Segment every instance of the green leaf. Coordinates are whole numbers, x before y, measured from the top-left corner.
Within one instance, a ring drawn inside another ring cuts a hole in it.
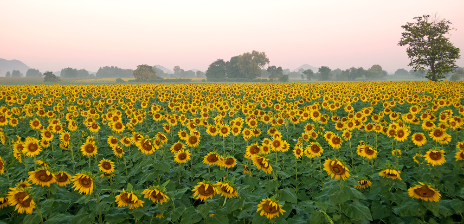
[[[217,210],[217,213],[212,216],[208,217],[207,216],[206,223],[213,223],[224,224],[228,224],[228,220],[229,221],[226,215],[223,211],[219,210]]]
[[[195,223],[201,220],[202,220],[202,216],[198,213],[196,212],[195,207],[191,206],[185,210],[181,218],[181,224],[186,224]]]
[[[245,200],[246,199],[242,199],[234,198],[233,199],[229,199],[226,204],[226,210],[227,214],[229,214],[234,211],[243,207]]]
[[[306,224],[308,220],[307,220],[301,215],[294,215],[293,217],[288,219],[287,221],[290,223],[295,224]]]
[[[197,212],[202,215],[205,220],[207,216],[208,218],[209,212],[213,206],[211,203],[205,203],[207,204],[202,204],[198,206],[197,207]]]
[[[259,212],[255,214],[252,220],[252,224],[267,224],[268,222],[268,218],[267,220],[266,216],[261,216]]]
[[[133,190],[133,186],[129,183],[127,183],[126,191],[129,192]]]
[[[295,192],[294,189],[288,188],[286,188],[279,191],[280,196],[280,200],[281,200],[293,203],[297,203],[297,197]]]
[[[186,208],[183,204],[182,206],[175,208],[172,212],[170,218],[171,216],[171,221],[174,222],[178,220],[182,215],[186,209]]]
[[[324,219],[324,215],[319,211],[316,210],[312,212],[309,221],[310,224],[317,224],[322,223]]]
[[[105,215],[105,221],[111,223],[119,223],[125,220],[130,219],[130,216],[125,213],[118,213],[114,214],[109,214]]]
[[[67,216],[63,214],[53,213],[48,220],[43,223],[46,224],[53,224],[58,222],[62,222],[66,220],[68,218]]]
[[[438,214],[439,208],[439,202],[433,202],[423,201],[422,204],[429,210],[435,215],[433,216],[439,216],[439,212]]]
[[[42,222],[42,221],[41,217],[37,214],[31,214],[33,215],[28,215],[24,218],[23,223],[26,224],[37,224]]]
[[[372,216],[374,220],[386,218],[386,217],[390,216],[391,212],[387,212],[387,206],[380,203],[380,201],[376,200],[378,201],[373,201],[371,205]]]
[[[163,161],[159,161],[159,162],[154,164],[154,168],[157,170],[167,172],[169,172],[171,168],[169,163],[165,160],[161,160]]]
[[[427,209],[420,203],[416,202],[415,200],[411,199],[412,200],[407,200],[398,206],[394,207],[393,210],[395,213],[401,216],[421,216],[426,213]]]
[[[464,202],[462,200],[456,199],[454,199],[450,201],[449,204],[452,209],[456,211],[456,213],[464,213]]]
[[[361,220],[366,220],[373,221],[372,218],[369,208],[365,206],[358,202],[355,202],[351,204],[343,204],[342,211],[342,212],[350,218],[352,219]]]

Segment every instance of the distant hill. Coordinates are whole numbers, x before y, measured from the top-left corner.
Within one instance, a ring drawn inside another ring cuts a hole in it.
[[[9,70],[10,74],[13,70],[19,70],[22,74],[24,76],[29,68],[27,65],[22,62],[18,60],[12,59],[14,60],[8,60],[0,58],[0,76],[5,76],[5,75]]]
[[[316,73],[317,71],[318,73],[318,68],[315,67],[307,64],[305,64],[301,66],[293,70],[293,71],[297,72],[302,68],[305,70],[309,69],[314,70],[312,71]]]
[[[154,66],[162,70],[166,73],[169,74],[174,74],[174,71],[171,70],[163,66],[159,65],[156,65]]]

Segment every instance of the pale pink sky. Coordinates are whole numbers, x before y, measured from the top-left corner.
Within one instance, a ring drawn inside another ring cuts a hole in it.
[[[349,1],[343,0],[319,1],[252,1],[248,0],[222,1],[156,1],[75,0],[0,1],[0,58],[21,60],[30,67],[44,70],[58,71],[65,67],[82,68],[95,72],[102,66],[113,66],[135,69],[138,64],[161,65],[171,69],[178,64],[184,70],[195,69],[206,70],[209,64],[219,58],[228,60],[233,56],[254,50],[264,51],[270,60],[270,64],[292,69],[307,64],[317,67],[328,66],[333,69],[337,68],[362,67],[366,69],[377,63],[390,73],[399,68],[407,68],[409,61],[405,48],[397,45],[406,22],[414,22],[413,17],[429,14],[434,14],[451,21],[457,30],[452,31],[450,41],[464,53],[464,0],[431,0]],[[458,66],[464,67],[464,60],[462,56],[457,62]]]

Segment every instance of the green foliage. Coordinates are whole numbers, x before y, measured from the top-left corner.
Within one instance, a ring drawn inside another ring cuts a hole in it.
[[[239,56],[238,61],[238,63],[239,71],[243,74],[249,79],[254,79],[260,76],[261,74],[261,70],[264,66],[270,62],[266,55],[265,56],[265,52],[261,52],[255,51],[253,49],[252,53],[247,52]]]
[[[41,72],[37,69],[28,69],[26,73],[26,77],[42,77],[42,73],[39,73]]]
[[[118,78],[114,81],[117,83],[124,83],[127,82],[122,79],[122,78]]]
[[[136,70],[133,71],[133,75],[136,79],[138,81],[145,82],[151,79],[152,79],[156,78],[156,74],[152,67],[144,64],[145,65],[138,65]]]
[[[283,76],[283,72],[282,67],[270,66],[269,66],[266,71],[269,73],[269,77],[270,79],[279,78],[280,81],[280,77]],[[287,76],[287,82],[288,80],[288,74]]]
[[[288,82],[289,80],[289,75],[282,75],[278,77],[279,82]]]
[[[206,72],[206,76],[208,80],[214,79],[215,80],[221,80],[225,79],[226,75],[226,64],[223,59],[217,59],[216,61],[209,65],[209,66]]]
[[[239,57],[240,56],[233,56],[235,57],[231,57],[230,61],[226,62],[226,69],[227,77],[230,78],[246,78],[246,76],[242,73],[241,73],[238,65]]]
[[[51,72],[46,72],[43,74],[44,78],[44,82],[57,82],[61,81],[60,78],[55,75]]]
[[[11,76],[12,77],[22,77],[22,73],[18,70],[13,70]]]
[[[65,78],[77,78],[78,72],[77,74],[77,69],[75,69],[68,67],[69,68],[64,68],[61,70],[60,77]]]
[[[323,66],[319,68],[318,71],[319,78],[321,81],[325,81],[330,79],[331,69],[327,66]]]
[[[11,73],[8,71],[5,75],[5,77],[11,77]]]
[[[414,71],[429,69],[425,77],[430,80],[437,81],[445,78],[444,74],[453,71],[456,67],[456,59],[460,59],[460,49],[454,46],[445,35],[452,29],[449,25],[453,24],[449,21],[444,19],[440,20],[436,17],[432,19],[429,15],[424,15],[421,17],[413,17],[417,21],[413,23],[408,22],[406,25],[400,26],[406,31],[402,33],[402,37],[398,44],[400,46],[404,46],[408,45],[407,49],[407,53],[410,60],[409,66],[413,67]]]
[[[308,69],[306,70],[305,70],[301,73],[303,73],[302,76],[303,80],[305,78],[308,80],[312,80],[310,79],[314,78],[314,73],[312,69]]]
[[[96,77],[100,78],[117,77],[125,78],[129,78],[133,77],[133,70],[131,69],[122,69],[117,67],[111,66],[112,67],[106,66],[104,68],[100,67],[96,74]],[[158,74],[158,72],[155,73]]]

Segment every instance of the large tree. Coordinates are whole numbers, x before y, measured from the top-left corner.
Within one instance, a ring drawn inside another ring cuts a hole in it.
[[[270,66],[269,66],[266,71],[269,73],[269,77],[272,81],[274,78],[278,78],[283,75],[283,71],[282,67]]]
[[[39,73],[41,72],[37,69],[28,69],[26,73],[26,77],[42,77],[42,73]]]
[[[266,55],[265,56],[265,52],[252,51],[252,53],[247,52],[239,56],[238,61],[238,65],[240,72],[250,79],[253,79],[260,76],[261,74],[261,70],[264,66],[270,62]]]
[[[407,49],[407,53],[410,60],[409,66],[413,67],[414,71],[422,70],[421,71],[428,69],[428,71],[425,77],[430,80],[435,81],[445,78],[444,74],[451,72],[456,68],[456,59],[460,59],[460,49],[453,46],[453,45],[446,36],[452,28],[450,27],[451,23],[450,21],[443,19],[438,19],[437,17],[431,18],[430,15],[424,15],[421,17],[413,17],[417,21],[413,23],[408,22],[406,25],[400,26],[407,31],[402,33],[402,37],[398,44],[398,45],[403,46],[408,45]]]
[[[226,75],[226,62],[222,59],[218,59],[211,64],[210,64],[207,70],[205,76],[206,74],[207,79],[212,80],[210,79],[214,79],[218,80],[221,79],[225,79]]]
[[[330,79],[331,69],[327,66],[321,66],[318,70],[319,76],[321,81],[329,80]]]
[[[60,73],[60,77],[65,78],[77,78],[78,74],[77,69],[72,68],[68,67],[69,68],[63,68]]]
[[[238,65],[239,57],[240,56],[233,56],[235,57],[231,57],[230,61],[226,62],[226,69],[227,77],[230,78],[246,78],[246,76],[242,73],[241,73]]]
[[[314,78],[314,73],[312,69],[308,69],[301,72],[304,74],[300,75],[303,77],[301,78],[306,78],[308,80],[312,80],[310,79]]]
[[[136,70],[133,71],[133,75],[136,79],[138,81],[149,81],[147,80],[152,79],[156,78],[156,74],[152,67],[148,65],[138,65]]]

